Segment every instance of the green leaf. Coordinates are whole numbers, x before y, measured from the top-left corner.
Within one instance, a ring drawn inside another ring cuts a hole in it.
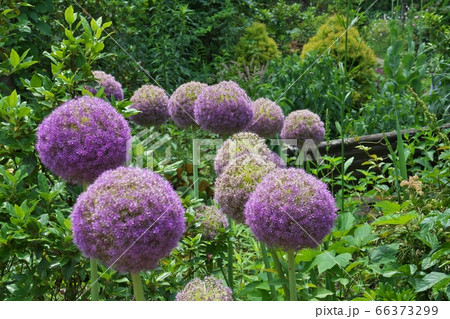
[[[398,212],[401,210],[401,205],[395,202],[389,201],[380,201],[375,204],[375,207],[380,208],[384,215],[386,215]]]
[[[70,220],[69,219],[65,219],[64,222],[64,226],[69,230],[71,230],[72,229],[72,225]]]
[[[349,240],[352,244],[356,246],[361,248],[369,242],[377,238],[377,235],[373,234],[372,233],[372,228],[366,223],[356,229],[353,236],[353,242],[350,238]],[[350,237],[352,236],[347,236]]]
[[[18,100],[18,96],[16,90],[14,90],[9,97],[9,105],[14,107],[15,106],[16,106]]]
[[[10,53],[10,61],[14,69],[15,68],[18,66],[20,62],[20,58],[17,52],[13,49],[12,49]]]
[[[354,160],[354,157],[352,157],[348,159],[344,164],[344,172],[346,172],[349,167],[350,167]]]
[[[330,269],[336,265],[335,256],[335,252],[333,251],[326,251],[314,258],[313,266],[318,266],[319,275],[325,271]]]
[[[394,214],[383,216],[375,220],[372,224],[373,225],[404,225],[419,215],[415,211],[411,211],[411,212],[404,214]]]
[[[324,298],[330,295],[334,295],[332,294],[334,293],[322,287],[318,287],[320,288],[315,289],[314,296],[316,298],[320,298],[318,299]]]
[[[302,261],[308,262],[314,259],[314,257],[321,253],[320,252],[320,251],[313,249],[301,249],[297,254],[295,258],[296,263],[298,263]]]
[[[72,6],[69,6],[65,11],[65,19],[68,24],[71,25],[74,23],[76,18],[74,14],[74,10]]]
[[[33,87],[41,87],[42,83],[42,82],[39,76],[35,74],[34,74],[31,79],[30,81],[30,85]]]
[[[421,279],[416,280],[415,285],[416,292],[419,292],[424,291],[431,288],[435,285],[439,283],[439,282],[448,278],[450,278],[450,276],[444,273],[436,272],[431,272],[425,276]]]
[[[397,244],[391,244],[379,246],[374,249],[370,254],[370,259],[372,263],[377,264],[387,264],[391,262],[395,262],[396,260],[396,255],[398,251],[400,244],[395,243]]]
[[[21,207],[15,204],[14,207],[14,211],[17,216],[22,219],[24,218],[25,214],[25,213]]]

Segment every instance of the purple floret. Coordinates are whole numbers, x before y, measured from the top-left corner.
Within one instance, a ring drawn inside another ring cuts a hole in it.
[[[325,133],[324,123],[320,119],[318,115],[308,110],[298,110],[291,113],[285,118],[284,125],[281,132],[281,139],[297,139],[297,143],[300,147],[306,140],[311,139],[317,144],[323,141]]]
[[[131,98],[132,103],[131,107],[141,112],[137,114],[130,116],[130,120],[139,125],[147,127],[163,125],[170,117],[168,108],[169,98],[163,89],[153,85],[144,85],[136,91]]]
[[[78,197],[71,216],[74,242],[85,256],[98,259],[107,266],[111,266],[119,271],[135,273],[156,268],[160,259],[169,255],[171,251],[177,244],[185,230],[185,224],[184,209],[179,198],[170,183],[157,174],[146,169],[127,167],[122,167],[104,173]]]
[[[205,238],[211,240],[219,234],[219,229],[228,227],[228,221],[226,217],[220,210],[213,206],[201,205],[195,208],[195,214],[194,218],[196,222],[200,222],[201,226],[202,233]]]
[[[274,163],[261,156],[253,154],[247,154],[237,158],[226,167],[224,172],[216,179],[214,199],[220,206],[223,213],[232,218],[239,223],[245,223],[244,211],[245,205],[249,197],[263,177],[276,168]]]
[[[212,276],[210,277],[206,277],[202,280],[196,278],[191,281],[186,285],[184,289],[177,294],[176,299],[178,301],[233,301],[231,289],[223,285],[223,282]]]
[[[245,91],[232,81],[224,81],[215,85],[209,86],[199,95],[194,105],[194,113],[196,121],[203,130],[222,135],[233,134],[243,130],[249,125],[253,117],[253,110],[250,99],[247,95]]]
[[[273,137],[281,132],[283,125],[284,119],[284,115],[282,109],[274,102],[268,99],[264,98],[260,98],[253,102],[254,116],[252,122],[252,124],[248,127],[248,131],[256,133],[260,136],[268,138]]]
[[[214,168],[218,177],[223,172],[228,164],[240,156],[248,154],[257,154],[278,164],[283,168],[285,164],[275,153],[271,152],[265,143],[265,140],[254,133],[248,132],[242,132],[235,134],[225,141],[221,148],[217,152],[214,163]]]
[[[126,161],[127,155],[127,143],[131,138],[130,129],[125,119],[108,103],[102,99],[83,96],[83,97],[70,100],[57,108],[48,116],[43,121],[38,127],[36,148],[43,164],[49,168],[51,172],[72,183],[80,184],[93,182],[104,171],[123,165]]]
[[[94,77],[100,86],[104,88],[104,92],[107,97],[110,101],[112,95],[116,101],[123,100],[124,96],[121,83],[115,80],[115,77],[102,71],[92,71]],[[96,88],[86,87],[88,91],[95,95],[97,92]]]
[[[169,112],[171,117],[174,121],[178,127],[184,128],[192,125],[196,125],[194,113],[194,103],[198,96],[207,86],[206,84],[198,82],[190,82],[184,84],[177,88],[170,98],[169,101]]]
[[[337,215],[337,209],[335,200],[325,184],[312,175],[308,174],[303,169],[288,168],[290,169],[277,169],[267,175],[258,185],[246,203],[245,212],[246,221],[256,238],[271,247],[297,251],[303,248],[315,248],[331,230]]]

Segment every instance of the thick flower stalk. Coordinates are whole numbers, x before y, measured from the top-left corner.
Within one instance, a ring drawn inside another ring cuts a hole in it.
[[[251,100],[243,89],[238,86],[234,81],[224,81],[215,85],[209,86],[200,93],[194,105],[194,111],[195,119],[202,129],[214,133],[222,135],[233,134],[243,130],[249,125],[253,117],[253,110]]]
[[[255,101],[252,104],[254,112],[252,123],[248,128],[248,131],[253,132],[257,134],[262,137],[270,138],[275,136],[281,132],[283,126],[284,120],[284,115],[281,107],[274,102],[268,99],[264,98],[260,98]]]
[[[168,255],[177,244],[185,230],[185,224],[184,209],[179,198],[170,183],[154,172],[142,168],[122,167],[104,173],[79,196],[71,215],[74,242],[86,257],[97,258],[106,265],[123,272],[135,273],[156,268],[160,259]]]
[[[163,125],[170,117],[168,107],[169,99],[164,90],[154,85],[145,85],[136,90],[131,98],[132,103],[131,107],[141,112],[137,114],[130,116],[130,120],[139,125],[147,127]]]
[[[109,169],[113,169],[124,164],[127,157],[127,143],[131,138],[130,129],[125,119],[108,103],[101,99],[84,96],[68,101],[57,108],[38,126],[36,147],[42,163],[46,166],[55,174],[71,183],[86,184],[93,182],[100,174]]]
[[[119,101],[124,99],[124,96],[121,83],[115,80],[115,77],[102,71],[92,71],[93,75],[99,86],[104,88],[104,92],[109,100],[113,96],[115,100]],[[90,87],[85,88],[93,94],[97,94],[97,89]]]
[[[337,209],[335,200],[325,184],[312,175],[308,174],[302,169],[288,168],[290,169],[277,169],[265,176],[263,180],[259,183],[247,202],[245,209],[246,224],[249,225],[256,238],[271,247],[284,249],[288,251],[297,251],[303,248],[315,248],[332,229]]]
[[[223,285],[223,282],[212,276],[210,277],[206,277],[202,280],[196,278],[189,282],[182,291],[178,292],[176,299],[178,301],[233,301],[231,289]]]
[[[303,145],[306,140],[311,139],[317,144],[323,141],[325,133],[324,123],[320,119],[318,115],[308,110],[298,110],[289,114],[285,119],[283,128],[280,135],[282,139],[296,139],[299,146]]]
[[[226,217],[217,207],[212,206],[201,205],[195,208],[195,218],[194,216],[196,222],[200,222],[201,226],[202,233],[205,238],[211,240],[219,234],[219,229],[223,229],[228,227],[228,222]]]
[[[238,158],[227,166],[224,171],[217,179],[215,183],[215,201],[220,204],[222,211],[227,215],[240,223],[245,223],[244,211],[245,205],[249,197],[263,177],[276,168],[274,163],[261,156],[253,154],[247,154]]]
[[[194,111],[194,104],[198,96],[207,86],[206,84],[198,82],[190,82],[184,84],[177,88],[170,98],[169,101],[169,113],[171,117],[174,121],[178,127],[183,128],[188,127],[192,125],[196,125]]]
[[[221,175],[228,164],[240,156],[248,154],[256,154],[282,165],[281,159],[278,159],[276,154],[270,151],[270,150],[265,143],[265,140],[254,133],[247,132],[235,133],[231,138],[226,140],[222,146],[218,151],[215,158],[214,165],[215,171],[218,176]]]

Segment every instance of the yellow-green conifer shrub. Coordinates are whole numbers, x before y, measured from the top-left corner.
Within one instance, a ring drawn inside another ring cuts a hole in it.
[[[368,95],[372,92],[374,85],[376,58],[373,51],[363,40],[355,27],[351,27],[348,31],[347,50],[347,68],[348,76],[354,80],[359,85],[353,97],[353,104],[359,105],[366,100]],[[316,35],[312,37],[304,47],[301,54],[301,58],[305,58],[309,52],[316,52],[320,54],[329,48],[329,54],[337,60],[335,61],[344,63],[345,55],[345,28],[342,22],[346,18],[338,18],[338,16],[331,16],[320,28]]]
[[[251,64],[264,64],[279,55],[277,45],[273,39],[268,36],[265,23],[254,22],[251,26],[247,27],[235,48],[236,57],[238,62],[248,65]]]

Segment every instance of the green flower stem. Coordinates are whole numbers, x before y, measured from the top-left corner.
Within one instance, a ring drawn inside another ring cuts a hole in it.
[[[131,274],[134,291],[135,299],[137,301],[145,301],[144,293],[143,288],[142,281],[139,273],[133,273],[135,274]]]
[[[260,242],[261,250],[265,267],[266,269],[270,269],[270,265],[267,253],[267,251],[266,247],[264,243]],[[272,298],[273,300],[277,300],[277,296],[275,287],[273,284],[269,284]],[[273,276],[271,272],[267,272],[267,278],[269,282],[272,282],[273,280]]]
[[[90,258],[90,263],[91,283],[91,300],[94,301],[98,301],[99,299],[99,292],[98,273],[97,262],[95,258]]]
[[[229,287],[232,291],[234,290],[233,273],[233,269],[234,249],[233,244],[230,238],[233,234],[233,229],[234,229],[233,225],[233,221],[230,217],[229,220],[229,227],[230,233],[227,240],[228,248],[228,279]]]
[[[193,144],[193,175],[194,193],[194,197],[197,198],[199,197],[199,186],[198,179],[199,181],[198,168],[198,164],[199,160],[198,155],[199,155],[196,149],[196,142],[195,144],[197,127],[193,127],[192,140]]]
[[[94,301],[98,301],[99,299],[99,284],[98,282],[99,278],[98,273],[97,260],[94,258],[90,258],[90,269],[91,279],[90,283],[91,291],[91,300]],[[87,183],[83,183],[83,192],[85,192],[88,186]]]
[[[288,261],[289,283],[290,297],[290,301],[297,301],[297,291],[295,273],[295,255],[293,250],[289,250],[288,253]]]
[[[279,260],[278,255],[275,249],[273,248],[269,248],[269,250],[271,254],[274,261],[275,268],[277,272],[279,277],[284,281],[286,281],[286,277],[281,264]],[[285,293],[285,297],[287,301],[290,297],[290,293],[288,288],[285,283],[284,285],[283,283],[283,289]]]

